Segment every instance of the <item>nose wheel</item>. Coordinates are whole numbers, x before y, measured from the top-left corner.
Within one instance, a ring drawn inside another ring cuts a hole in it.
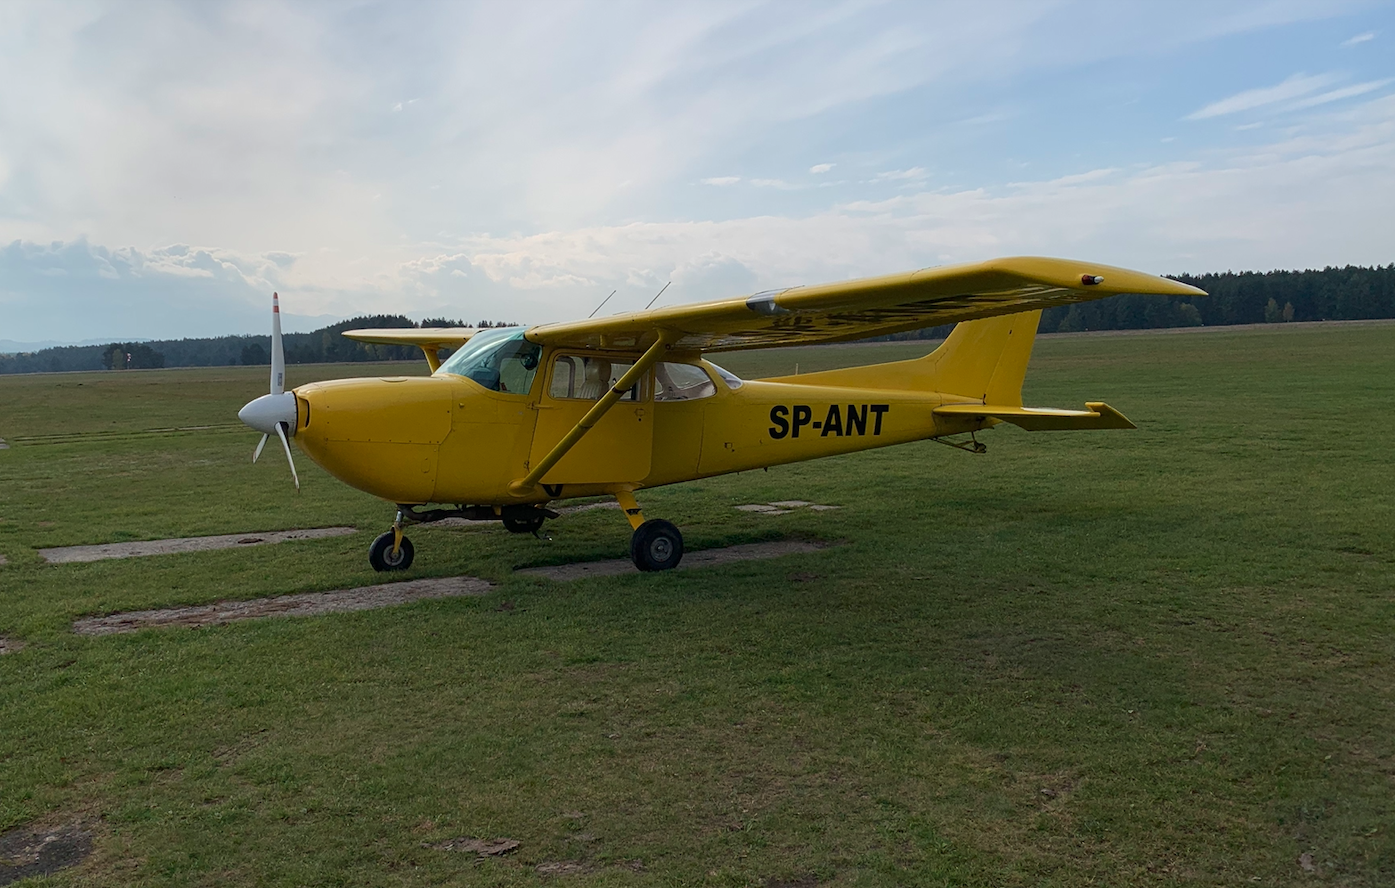
[[[403,535],[400,520],[394,524],[393,528],[377,537],[370,547],[369,554],[370,565],[378,572],[407,570],[413,561],[414,550],[410,540]]]

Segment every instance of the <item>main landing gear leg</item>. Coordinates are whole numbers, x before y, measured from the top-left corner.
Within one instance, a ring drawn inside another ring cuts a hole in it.
[[[682,536],[677,527],[668,521],[660,519],[645,520],[641,509],[630,491],[619,491],[614,494],[634,530],[631,541],[631,557],[639,571],[648,572],[672,569],[678,565],[683,555],[683,543]]]
[[[399,571],[408,569],[413,561],[414,553],[412,543],[405,536],[403,531],[404,515],[399,509],[391,529],[377,537],[369,548],[369,562],[376,571]]]

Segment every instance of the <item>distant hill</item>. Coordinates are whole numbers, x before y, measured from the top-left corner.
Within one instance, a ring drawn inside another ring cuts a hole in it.
[[[1207,298],[1125,295],[1045,310],[1038,329],[1044,333],[1331,320],[1395,318],[1395,265],[1371,267],[1350,266],[1301,271],[1235,272],[1173,276],[1210,293]],[[232,336],[224,337],[56,347],[20,354],[0,354],[0,374],[110,369],[115,366],[148,367],[220,366],[269,363],[270,336]],[[420,351],[414,347],[364,344],[343,338],[341,331],[362,327],[417,327],[415,323],[402,315],[356,317],[306,333],[284,334],[287,363],[356,362],[419,359]],[[948,335],[948,325],[881,337],[885,340],[936,339]],[[458,320],[438,318],[424,320],[420,326],[470,326]],[[481,322],[474,326],[513,326],[496,322]]]

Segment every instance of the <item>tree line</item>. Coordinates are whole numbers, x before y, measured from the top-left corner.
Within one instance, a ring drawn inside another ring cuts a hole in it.
[[[266,365],[270,363],[270,335],[253,335],[50,348],[27,354],[0,355],[0,373],[13,373],[245,365]],[[402,315],[357,316],[310,332],[282,334],[286,363],[372,362],[422,359],[418,347],[369,344],[348,339],[339,334],[346,330],[364,328],[462,327],[469,325],[457,319],[429,318],[418,324]],[[475,327],[504,327],[518,324],[482,320]]]
[[[1038,331],[1044,333],[1360,319],[1395,318],[1395,265],[1369,267],[1349,266],[1300,271],[1236,272],[1171,276],[1208,292],[1208,297],[1175,297],[1126,294],[1090,302],[1052,308],[1043,312]],[[271,338],[264,336],[238,336],[51,348],[28,354],[0,355],[0,373],[269,364]],[[399,314],[355,317],[308,333],[285,334],[283,338],[287,363],[358,362],[420,359],[417,347],[365,344],[341,337],[343,330],[365,327],[407,328],[469,325],[455,319],[428,318],[419,325]],[[886,336],[880,340],[938,339],[947,335],[951,327],[940,326]],[[478,327],[518,326],[510,323],[480,321]]]

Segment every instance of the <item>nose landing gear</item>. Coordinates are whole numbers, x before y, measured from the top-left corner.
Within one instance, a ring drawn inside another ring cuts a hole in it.
[[[399,571],[409,569],[414,557],[414,551],[411,541],[404,536],[402,528],[402,512],[399,511],[391,529],[377,537],[369,548],[369,562],[376,571]]]
[[[409,569],[413,559],[413,546],[403,534],[404,526],[421,523],[429,523],[449,518],[461,518],[472,521],[501,521],[510,532],[537,534],[545,520],[558,517],[558,513],[542,507],[530,505],[486,506],[464,506],[426,509],[409,504],[398,504],[398,510],[392,527],[375,539],[369,550],[369,562],[376,571],[399,571]]]

